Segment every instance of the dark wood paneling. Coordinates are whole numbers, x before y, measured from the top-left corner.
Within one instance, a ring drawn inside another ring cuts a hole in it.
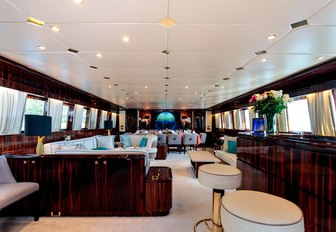
[[[241,189],[249,189],[262,191],[283,197],[297,204],[302,210],[304,214],[305,228],[307,232],[314,231],[314,232],[325,231],[329,232],[334,231],[336,224],[336,213],[335,209],[336,201],[336,146],[334,138],[329,137],[306,137],[302,138],[298,136],[274,136],[260,137],[244,135],[239,135],[237,153],[238,159],[237,166],[242,171],[243,177]]]

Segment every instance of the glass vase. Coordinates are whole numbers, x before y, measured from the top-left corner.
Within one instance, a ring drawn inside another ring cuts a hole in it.
[[[276,114],[274,113],[269,113],[264,115],[265,124],[265,128],[266,134],[275,134],[277,132],[276,127]]]

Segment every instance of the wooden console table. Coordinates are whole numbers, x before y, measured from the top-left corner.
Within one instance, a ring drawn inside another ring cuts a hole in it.
[[[335,231],[336,227],[336,146],[336,137],[310,137],[290,136],[289,135],[260,137],[249,135],[239,135],[238,139],[237,154],[237,168],[242,171],[242,184],[240,189],[247,189],[261,191],[280,196],[289,200],[297,204],[303,211],[306,232],[330,232]]]

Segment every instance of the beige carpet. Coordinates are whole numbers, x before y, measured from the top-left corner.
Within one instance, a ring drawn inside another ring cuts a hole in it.
[[[212,190],[199,184],[194,174],[187,154],[170,153],[167,160],[156,160],[151,162],[151,166],[167,166],[172,168],[173,176],[173,206],[168,216],[158,217],[40,217],[39,222],[34,222],[31,217],[20,217],[0,218],[0,232],[14,232],[18,231],[31,232],[86,232],[132,232],[136,231],[153,232],[189,232],[193,231],[193,224],[200,219],[211,217],[212,194]],[[203,227],[198,231],[206,231]]]

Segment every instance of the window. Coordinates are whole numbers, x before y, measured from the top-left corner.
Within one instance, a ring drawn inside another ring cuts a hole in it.
[[[88,112],[89,112],[87,108],[84,108],[83,111],[82,117],[82,121],[81,128],[87,128],[88,122]]]
[[[68,118],[68,116],[70,107],[71,106],[63,104],[62,114],[61,125],[61,129],[67,129],[68,121],[69,116]]]
[[[311,128],[310,121],[308,106],[307,99],[300,99],[287,104],[288,108],[288,117],[289,129],[290,131],[307,132],[311,132]]]
[[[45,109],[45,103],[46,101],[41,98],[34,97],[30,96],[28,96],[26,102],[25,108],[24,115],[28,114],[39,115],[44,115]],[[24,119],[22,125],[21,129],[23,132],[24,128]]]

